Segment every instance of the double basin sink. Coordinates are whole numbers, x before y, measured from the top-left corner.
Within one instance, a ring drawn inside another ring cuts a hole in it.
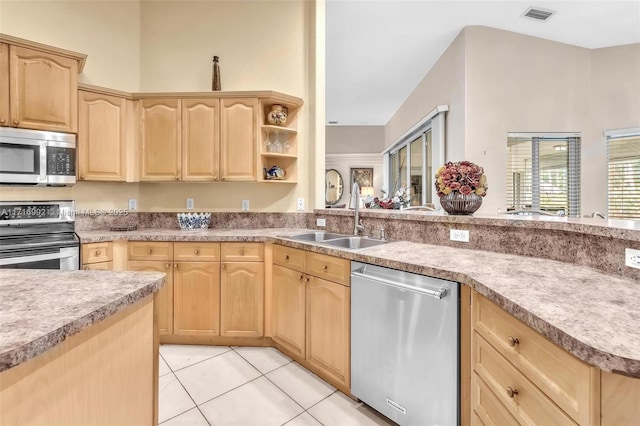
[[[325,232],[322,231],[308,233],[291,236],[284,238],[297,241],[312,242],[335,247],[350,249],[361,249],[375,246],[387,243],[389,241],[370,238],[365,236],[351,236],[343,234]]]

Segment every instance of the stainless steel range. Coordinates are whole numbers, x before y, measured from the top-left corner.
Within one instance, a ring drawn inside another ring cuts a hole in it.
[[[75,270],[79,269],[79,263],[80,243],[75,231],[74,201],[36,201],[30,202],[18,201],[16,202],[0,202],[0,269],[42,269]]]

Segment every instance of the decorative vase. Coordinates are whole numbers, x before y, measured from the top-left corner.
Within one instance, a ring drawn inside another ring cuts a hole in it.
[[[440,202],[444,210],[451,215],[471,215],[482,205],[482,197],[474,193],[471,193],[466,195],[456,191],[455,191],[440,197]]]
[[[287,119],[288,115],[288,109],[280,104],[275,104],[271,106],[271,111],[267,115],[267,121],[273,125],[277,125],[281,126],[286,124]]]
[[[214,55],[213,60],[213,65],[212,86],[212,91],[220,91],[221,89],[221,80],[219,64],[219,57]]]

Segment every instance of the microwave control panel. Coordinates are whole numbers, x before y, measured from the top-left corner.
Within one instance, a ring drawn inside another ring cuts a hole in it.
[[[72,176],[76,174],[75,165],[75,149],[49,146],[47,149],[47,175],[55,175]]]

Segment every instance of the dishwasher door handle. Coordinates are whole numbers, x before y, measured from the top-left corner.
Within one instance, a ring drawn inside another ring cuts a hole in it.
[[[356,270],[357,271],[352,271],[351,275],[355,277],[373,281],[397,288],[412,291],[421,294],[431,296],[435,298],[440,299],[444,298],[447,294],[447,289],[443,288],[436,290],[425,289],[419,287],[401,283],[397,283],[384,278],[365,274]]]

